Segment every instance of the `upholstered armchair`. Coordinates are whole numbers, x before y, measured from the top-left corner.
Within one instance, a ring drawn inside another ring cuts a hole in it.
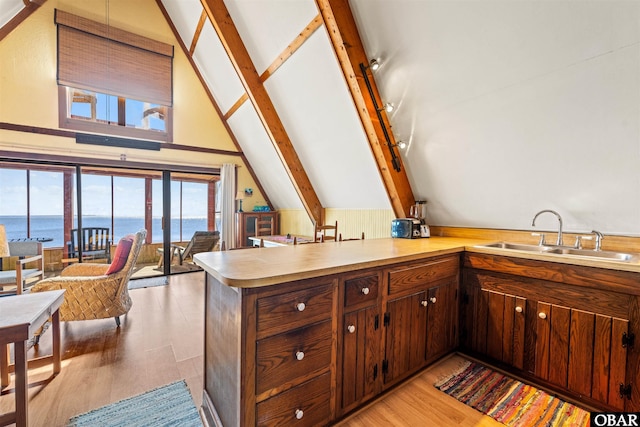
[[[120,316],[127,313],[133,304],[128,292],[128,283],[136,263],[137,258],[146,236],[146,230],[140,230],[135,235],[125,236],[119,241],[111,264],[80,263],[68,266],[61,272],[60,276],[48,278],[39,282],[31,288],[31,292],[36,292],[65,289],[64,301],[59,310],[61,321],[70,321],[109,318],[115,318],[116,324],[120,326]]]

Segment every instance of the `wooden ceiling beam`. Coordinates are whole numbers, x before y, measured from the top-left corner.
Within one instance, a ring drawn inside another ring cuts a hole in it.
[[[246,92],[256,111],[301,200],[306,211],[312,220],[317,223],[322,223],[323,208],[306,172],[303,167],[290,139],[260,78],[223,0],[200,0],[244,87]]]
[[[409,208],[414,202],[414,196],[404,167],[398,152],[393,150],[397,150],[396,144],[386,112],[381,112],[384,124],[380,123],[378,113],[362,73],[360,64],[368,66],[369,60],[361,40],[348,0],[315,0],[320,11],[359,115],[396,217],[409,217]],[[365,70],[369,75],[369,80],[375,101],[381,105],[379,93],[374,79],[371,70]],[[384,126],[386,127],[390,145],[386,142]],[[394,170],[394,157],[399,166],[399,171]]]

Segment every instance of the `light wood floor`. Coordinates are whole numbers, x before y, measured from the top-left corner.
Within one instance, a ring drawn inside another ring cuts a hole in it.
[[[180,379],[186,380],[197,408],[202,400],[203,374],[204,272],[171,276],[169,285],[129,291],[135,304],[128,315],[122,318],[122,327],[117,329],[113,319],[72,322],[64,322],[61,327],[63,360],[61,374],[51,379],[51,366],[29,370],[29,414],[31,427],[65,426],[70,417]],[[340,423],[340,427],[411,426],[500,426],[502,425],[435,389],[432,385],[438,377],[451,371],[462,357],[455,355],[438,363],[403,385],[395,389]],[[14,409],[13,383],[0,394],[0,414]],[[38,348],[39,354],[49,354],[51,349],[50,332],[46,332]],[[34,349],[30,349],[30,356],[38,355]]]

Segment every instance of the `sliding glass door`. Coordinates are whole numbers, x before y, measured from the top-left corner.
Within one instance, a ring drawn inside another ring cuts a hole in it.
[[[109,262],[109,258],[93,260],[90,256],[80,256],[79,237],[71,232],[80,228],[98,228],[108,230],[110,245],[116,245],[121,238],[143,228],[147,230],[147,239],[138,259],[135,276],[148,276],[193,271],[195,267],[190,254],[183,252],[198,231],[215,231],[218,224],[215,207],[217,175],[104,167],[5,162],[0,162],[0,223],[5,225],[9,239],[38,239],[44,243],[45,250],[50,250],[48,269],[53,273],[74,262]],[[170,263],[166,264],[161,258],[166,250]]]

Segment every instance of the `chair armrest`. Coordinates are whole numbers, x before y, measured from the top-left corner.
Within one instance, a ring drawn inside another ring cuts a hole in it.
[[[29,256],[28,258],[23,258],[18,260],[19,264],[22,266],[23,266],[28,263],[33,262],[40,260],[43,260],[43,256],[41,255],[37,255],[33,256]]]
[[[110,265],[111,264],[87,263],[78,263],[76,264],[72,264],[68,266],[61,271],[60,276],[64,277],[83,276],[87,277],[96,276],[104,276]]]
[[[69,295],[65,294],[65,301],[72,295],[80,295],[94,290],[103,293],[111,291],[115,294],[118,289],[120,280],[103,275],[101,276],[80,276],[64,277],[60,276],[47,278],[38,282],[32,286],[30,292],[39,292],[65,289]]]

